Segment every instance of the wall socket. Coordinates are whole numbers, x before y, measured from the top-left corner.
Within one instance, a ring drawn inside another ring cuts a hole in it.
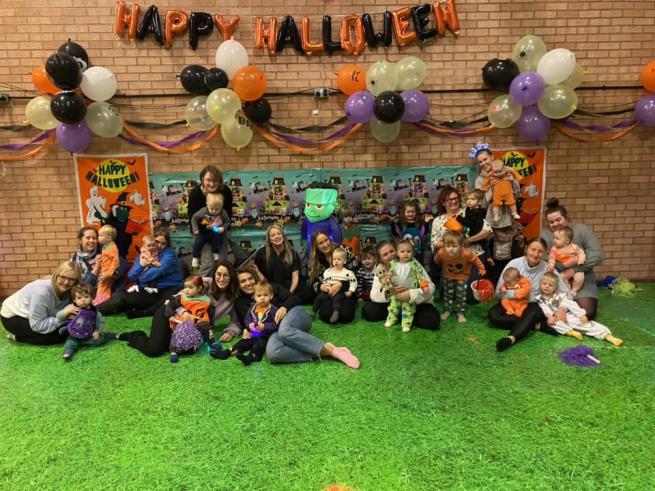
[[[317,117],[321,114],[320,113],[319,109],[313,109],[312,111],[312,115],[313,117]]]
[[[315,88],[314,91],[314,97],[319,98],[327,98],[329,94],[329,89],[324,87],[322,88]]]

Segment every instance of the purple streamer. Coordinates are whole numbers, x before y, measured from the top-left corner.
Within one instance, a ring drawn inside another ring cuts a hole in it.
[[[320,139],[316,141],[309,140],[302,138],[283,134],[275,131],[271,131],[271,133],[278,138],[287,142],[303,146],[313,146],[321,143],[326,142],[340,138],[344,136],[353,129],[356,123],[350,123],[345,127],[326,137]]]
[[[19,150],[28,146],[36,144],[50,137],[55,131],[55,129],[52,129],[45,132],[40,135],[31,141],[27,143],[21,144],[9,144],[0,146],[0,149],[5,150]]]
[[[191,134],[187,136],[180,140],[171,142],[154,142],[161,146],[169,148],[178,145],[194,140],[205,134],[207,132],[199,131]],[[147,146],[147,144],[141,142],[131,137],[121,134],[120,137],[131,144]]]
[[[590,131],[596,133],[611,132],[617,129],[623,129],[627,128],[637,122],[633,119],[626,120],[609,127],[600,125],[594,125],[584,126],[577,123],[571,120],[567,119],[562,121],[563,125],[569,128],[579,130],[585,130]]]

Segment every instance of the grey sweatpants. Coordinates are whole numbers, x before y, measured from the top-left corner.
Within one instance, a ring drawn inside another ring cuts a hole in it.
[[[325,343],[317,338],[308,333],[311,329],[312,319],[310,315],[303,306],[294,306],[281,321],[278,331],[270,337],[266,349],[266,355],[271,363],[279,364],[308,362],[318,357],[322,348]]]

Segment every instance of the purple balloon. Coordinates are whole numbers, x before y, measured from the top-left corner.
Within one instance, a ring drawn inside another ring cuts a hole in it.
[[[635,107],[635,119],[641,124],[645,126],[655,126],[655,95],[646,95],[640,99],[637,103]]]
[[[544,93],[545,85],[543,77],[537,73],[533,72],[524,72],[515,77],[510,84],[509,93],[512,99],[518,104],[524,106],[532,105],[537,103]]]
[[[536,106],[527,106],[529,107],[524,107],[521,115],[517,123],[517,132],[520,137],[531,142],[536,142],[544,138],[547,134],[551,125],[550,119],[543,115]]]
[[[362,124],[368,123],[373,118],[376,99],[374,95],[367,91],[360,91],[349,96],[344,107],[346,115],[350,121]]]
[[[400,94],[405,104],[405,108],[403,113],[402,120],[411,123],[415,123],[423,120],[429,111],[429,101],[426,95],[422,91],[414,89],[404,91]]]
[[[87,149],[91,143],[93,135],[87,125],[83,120],[78,123],[70,124],[61,123],[56,129],[56,137],[63,148],[72,153],[80,153]]]

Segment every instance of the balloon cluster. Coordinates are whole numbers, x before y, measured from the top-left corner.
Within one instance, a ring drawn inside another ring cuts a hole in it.
[[[45,66],[36,68],[32,73],[32,80],[36,88],[42,95],[35,97],[26,106],[26,119],[32,125],[43,130],[56,129],[56,137],[63,148],[74,153],[83,152],[90,144],[94,134],[104,138],[111,138],[120,134],[123,127],[123,119],[115,107],[106,102],[114,96],[117,86],[116,76],[106,68],[97,66],[90,67],[89,58],[83,46],[69,40],[47,59]],[[88,106],[83,96],[92,101]]]
[[[655,126],[655,61],[650,61],[642,71],[640,79],[643,86],[650,94],[644,96],[636,103],[635,110],[635,120],[645,126]]]
[[[188,103],[185,112],[186,120],[190,128],[205,131],[213,129],[217,124],[221,124],[221,134],[226,144],[238,150],[248,145],[253,137],[251,122],[260,123],[268,121],[271,116],[271,107],[267,100],[263,98],[266,88],[266,78],[259,68],[249,65],[248,53],[238,41],[231,39],[223,42],[216,50],[216,67],[209,69],[199,65],[190,65],[181,70],[180,81],[186,90],[196,96]],[[227,88],[231,80],[232,89]]]
[[[500,128],[507,128],[517,123],[518,136],[530,141],[538,141],[545,137],[551,126],[550,119],[562,119],[572,114],[577,107],[577,96],[574,90],[582,83],[584,71],[576,62],[575,55],[569,49],[559,48],[547,51],[545,43],[538,37],[533,35],[526,35],[518,41],[513,50],[512,59],[492,59],[482,68],[482,74],[485,84],[494,90],[509,91],[509,93],[499,96],[493,100],[488,109],[488,118],[493,125]]]
[[[392,142],[400,132],[401,121],[415,123],[423,120],[429,111],[429,101],[426,95],[417,89],[426,77],[426,64],[417,57],[410,56],[402,59],[395,64],[381,60],[372,65],[365,76],[361,68],[355,65],[346,66],[337,73],[337,85],[348,96],[345,106],[345,113],[349,120],[361,124],[370,123],[371,134],[379,141],[386,144]]]

